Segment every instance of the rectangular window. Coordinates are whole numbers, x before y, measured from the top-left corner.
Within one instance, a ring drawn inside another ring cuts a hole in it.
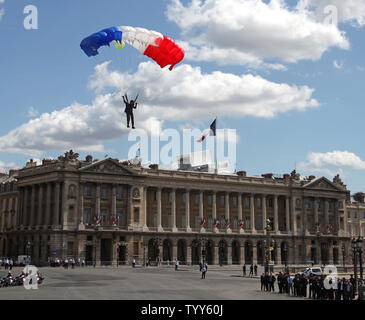
[[[311,205],[310,200],[306,199],[305,202],[305,207],[306,209],[310,209],[311,207],[310,203]]]
[[[250,208],[250,198],[249,197],[245,197],[245,208],[248,209]]]
[[[273,208],[273,199],[271,198],[268,199],[269,208]]]
[[[234,216],[233,219],[233,229],[238,229],[238,216]]]
[[[138,207],[136,208],[134,208],[134,222],[139,222],[140,210]]]
[[[201,195],[197,194],[195,196],[195,203],[197,206],[200,202],[200,196]]]
[[[212,195],[208,195],[208,205],[212,205],[213,203],[213,196]]]
[[[117,210],[118,225],[121,226],[126,226],[127,224],[127,219],[126,214],[124,214],[122,210]]]
[[[84,208],[84,215],[83,219],[84,224],[90,224],[91,222],[91,208]]]
[[[92,193],[91,195],[91,186],[89,185],[85,185],[84,188],[84,196],[87,197],[91,197]]]
[[[236,207],[238,206],[238,198],[239,197],[235,196],[233,198],[233,206]]]
[[[221,197],[221,205],[224,206],[225,206],[225,197],[223,194]]]
[[[262,207],[262,199],[261,198],[257,198],[257,205],[260,210]]]
[[[102,226],[106,226],[108,224],[107,217],[107,211],[105,209],[101,209],[101,217],[102,219],[101,224]]]
[[[181,217],[181,224],[182,228],[186,228],[186,218],[185,214],[182,214]]]
[[[67,255],[69,256],[73,256],[74,254],[74,243],[72,242],[68,242],[67,245]]]
[[[154,213],[153,218],[153,227],[157,227],[157,213]]]
[[[248,228],[249,230],[251,226],[250,225],[250,216],[246,216],[245,219],[245,227],[246,231]]]
[[[116,190],[116,197],[119,201],[120,200],[123,198],[123,188],[122,186],[118,186]]]
[[[135,256],[138,256],[139,254],[139,243],[138,242],[134,242],[134,250],[133,251]]]
[[[101,189],[101,199],[107,199],[107,188],[106,186],[102,186]]]
[[[172,200],[172,193],[170,192],[168,192],[168,202],[170,202],[171,204]]]
[[[195,228],[200,228],[200,219],[198,215],[195,215],[194,218],[195,224]]]
[[[209,229],[211,229],[213,226],[213,218],[214,217],[210,216],[208,218],[208,224],[207,224]]]
[[[182,201],[185,205],[186,201],[186,193],[183,193],[182,196]]]
[[[157,191],[154,191],[154,201],[157,201]]]
[[[261,215],[257,217],[257,222],[258,230],[263,230],[262,216]]]
[[[169,213],[168,216],[168,228],[172,228],[172,213]]]

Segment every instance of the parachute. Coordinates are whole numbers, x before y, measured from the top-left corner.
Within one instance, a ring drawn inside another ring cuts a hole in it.
[[[82,40],[80,47],[88,57],[99,55],[98,49],[103,46],[109,46],[114,42],[117,49],[123,49],[126,43],[132,46],[140,52],[154,60],[162,68],[170,64],[169,70],[172,70],[174,66],[183,60],[185,54],[183,49],[176,44],[174,40],[155,31],[142,28],[138,28],[127,26],[123,26],[119,27],[113,27],[105,29],[93,34]]]

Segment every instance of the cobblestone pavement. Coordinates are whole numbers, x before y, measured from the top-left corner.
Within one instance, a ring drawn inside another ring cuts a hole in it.
[[[250,278],[241,276],[241,272],[234,270],[213,268],[207,272],[206,279],[202,280],[198,267],[182,268],[177,272],[172,267],[136,267],[124,266],[119,268],[103,267],[90,267],[70,269],[44,267],[39,270],[45,277],[44,283],[40,285],[38,290],[27,290],[23,287],[6,287],[0,288],[0,300],[10,299],[29,300],[37,300],[41,299],[54,300],[96,299],[101,300],[196,300],[256,300],[260,299],[267,300],[288,300],[302,299],[276,293],[260,292],[260,281],[258,277]],[[13,275],[19,275],[23,268],[13,268]],[[5,276],[7,271],[2,268],[0,272],[0,276]]]

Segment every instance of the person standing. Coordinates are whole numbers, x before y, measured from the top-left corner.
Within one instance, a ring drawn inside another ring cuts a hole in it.
[[[9,270],[12,270],[13,266],[13,262],[12,257],[9,261]]]
[[[253,270],[254,268],[252,264],[250,267],[250,271],[249,276],[253,276]]]
[[[350,280],[347,280],[345,285],[344,286],[344,300],[352,300],[353,298],[353,286]]]
[[[244,278],[246,275],[246,265],[244,264],[242,268],[243,276]]]
[[[254,270],[255,276],[257,276],[257,272],[258,268],[256,264],[255,263]]]
[[[132,259],[132,266],[134,269],[136,262],[134,256]]]
[[[176,258],[175,265],[175,271],[177,271],[178,270],[179,262]]]
[[[205,279],[206,273],[207,270],[205,265],[203,265],[201,269],[202,275],[202,279]]]
[[[260,277],[261,289],[262,292],[264,288],[265,290],[265,275],[263,272]]]
[[[280,271],[277,277],[277,285],[278,283],[279,294],[283,293],[282,292],[282,274]]]
[[[274,284],[276,280],[275,276],[271,273],[269,277],[269,291],[275,292],[274,288]]]

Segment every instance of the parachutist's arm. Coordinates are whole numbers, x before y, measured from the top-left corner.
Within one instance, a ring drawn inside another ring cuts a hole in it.
[[[134,105],[134,109],[136,109],[138,104],[139,103],[135,103]]]
[[[138,93],[134,101],[137,102],[139,95]]]

